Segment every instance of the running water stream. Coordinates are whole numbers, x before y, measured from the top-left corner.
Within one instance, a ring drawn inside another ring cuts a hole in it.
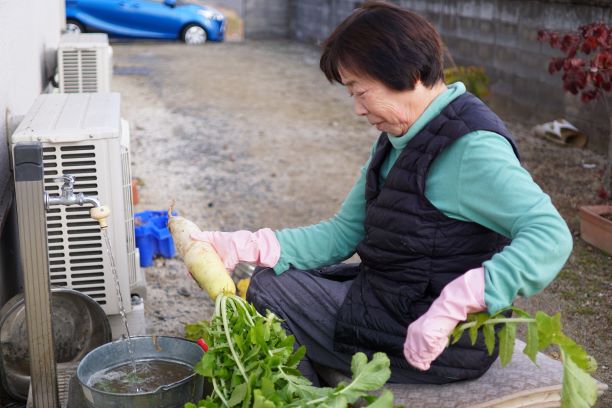
[[[124,338],[130,359],[133,373],[135,375],[137,371],[136,362],[134,358],[134,351],[129,330],[126,312],[125,311],[122,295],[120,289],[119,280],[114,257],[111,248],[108,232],[106,228],[102,228],[102,234],[104,238],[107,252],[109,257],[114,280],[117,296],[119,303],[120,314],[126,331],[126,337]],[[140,387],[136,384],[137,388],[136,392],[140,392]]]

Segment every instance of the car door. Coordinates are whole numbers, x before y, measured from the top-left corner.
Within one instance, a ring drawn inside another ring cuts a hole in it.
[[[127,35],[125,26],[126,24],[125,18],[126,14],[125,10],[120,4],[125,0],[78,0],[78,7],[80,12],[87,16],[86,21],[88,25],[95,29],[107,32],[111,34],[122,36]]]
[[[175,38],[178,34],[181,28],[182,22],[178,10],[174,7],[170,7],[164,4],[163,0],[123,0],[132,6],[134,26],[138,27],[145,32],[151,37],[156,38]]]
[[[162,0],[117,0],[118,7],[115,11],[116,20],[123,28],[125,32],[134,37],[155,38],[175,38],[180,29],[180,20],[175,9],[164,4]]]

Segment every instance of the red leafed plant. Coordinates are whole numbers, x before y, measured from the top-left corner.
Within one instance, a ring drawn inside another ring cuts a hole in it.
[[[602,22],[596,22],[578,27],[577,31],[562,34],[548,30],[538,30],[538,41],[549,43],[552,48],[559,49],[564,55],[560,57],[551,57],[547,71],[551,74],[562,72],[563,89],[575,95],[580,94],[582,102],[587,103],[593,100],[602,100],[605,105],[610,122],[610,135],[608,149],[608,158],[602,185],[598,193],[599,197],[603,199],[612,199],[612,186],[610,178],[612,167],[612,120],[610,107],[609,94],[612,89],[612,27]]]

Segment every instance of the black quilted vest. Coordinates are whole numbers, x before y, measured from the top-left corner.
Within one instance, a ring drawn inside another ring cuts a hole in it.
[[[392,146],[386,134],[381,134],[366,175],[366,202],[365,235],[357,250],[362,262],[357,276],[338,314],[335,335],[335,350],[347,353],[385,351],[390,358],[393,367],[411,369],[403,355],[403,346],[408,325],[426,312],[448,283],[468,270],[480,266],[509,243],[508,239],[478,224],[449,218],[431,204],[425,195],[425,184],[429,168],[437,155],[459,138],[476,130],[492,131],[505,137],[518,155],[515,143],[500,119],[476,97],[467,93],[455,99],[423,129],[410,140],[389,172],[384,184],[380,185],[380,169]],[[430,370],[423,374],[424,382],[440,383],[479,377],[488,369],[497,356],[488,356],[482,335],[473,347],[466,334],[458,343],[447,348],[432,364]]]

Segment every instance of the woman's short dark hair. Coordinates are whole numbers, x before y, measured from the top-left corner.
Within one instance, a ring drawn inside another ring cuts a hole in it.
[[[413,90],[418,79],[428,88],[444,78],[443,71],[442,43],[439,35],[433,26],[426,19],[415,13],[381,1],[368,1],[345,19],[323,43],[323,51],[320,62],[320,68],[330,82],[336,81],[342,83],[339,72],[340,66],[344,70],[370,77],[383,83],[393,90]]]

